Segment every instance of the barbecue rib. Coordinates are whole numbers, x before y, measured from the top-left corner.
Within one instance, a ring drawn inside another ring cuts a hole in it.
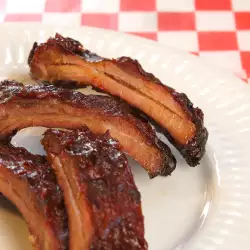
[[[144,238],[144,221],[141,208],[140,194],[135,185],[132,174],[127,162],[126,156],[120,151],[120,147],[118,142],[110,137],[108,131],[103,135],[98,136],[92,133],[87,127],[73,131],[47,130],[42,141],[46,151],[48,159],[55,171],[60,185],[64,193],[65,204],[68,212],[69,220],[70,250],[87,250],[91,249],[110,250],[147,250],[147,244]]]
[[[8,145],[0,145],[0,192],[15,204],[24,217],[28,225],[31,234],[30,239],[34,249],[41,250],[68,250],[68,235],[67,214],[64,205],[63,196],[60,188],[57,183],[53,170],[47,162],[45,158],[41,156],[33,155],[28,152],[23,148],[18,148]]]
[[[167,176],[175,169],[176,161],[167,145],[157,139],[155,132],[147,121],[135,117],[128,105],[114,98],[106,96],[86,95],[76,92],[63,89],[59,89],[52,86],[25,86],[19,83],[11,81],[5,81],[0,83],[0,135],[3,139],[20,129],[31,126],[40,126],[72,129],[81,127],[83,125],[87,125],[93,132],[101,134],[109,130],[112,136],[120,141],[123,150],[130,155],[142,165],[148,172],[151,178],[157,175]]]
[[[193,107],[193,105],[185,94],[178,93],[173,89],[164,85],[153,75],[144,71],[138,61],[125,57],[110,60],[99,56],[84,49],[80,43],[70,38],[65,38],[58,34],[56,34],[55,38],[51,38],[45,43],[38,45],[35,43],[30,53],[28,61],[32,76],[42,82],[49,82],[63,86],[81,87],[85,85],[91,85],[97,89],[119,97],[141,111],[154,121],[161,127],[168,138],[176,147],[191,166],[197,165],[204,154],[208,133],[203,123],[203,114],[201,110]]]

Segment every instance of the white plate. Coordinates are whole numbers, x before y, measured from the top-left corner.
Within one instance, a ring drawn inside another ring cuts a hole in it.
[[[193,168],[188,167],[174,149],[178,162],[177,168],[171,177],[149,180],[145,171],[132,162],[136,182],[142,194],[142,202],[145,218],[146,236],[150,250],[178,249],[205,250],[242,250],[250,248],[250,157],[248,157],[250,132],[250,89],[244,83],[232,76],[226,75],[218,69],[208,65],[194,56],[158,44],[144,39],[104,30],[89,28],[76,29],[72,28],[53,28],[45,26],[23,24],[5,25],[0,27],[1,42],[0,57],[0,79],[11,78],[31,83],[28,73],[27,58],[28,53],[34,41],[44,41],[56,32],[60,32],[64,35],[72,37],[82,42],[86,47],[99,54],[108,57],[129,56],[139,59],[145,69],[153,73],[165,83],[188,95],[192,101],[205,112],[205,123],[210,133],[207,148],[207,152],[199,167]],[[9,250],[30,249],[26,225],[22,218],[1,197],[0,204],[0,249]],[[42,153],[42,149],[39,143],[40,128],[23,130],[14,140],[16,145],[25,145],[31,152]]]

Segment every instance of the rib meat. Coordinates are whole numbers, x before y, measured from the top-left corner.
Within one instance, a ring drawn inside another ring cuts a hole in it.
[[[125,155],[120,151],[120,147],[118,142],[110,137],[108,131],[103,135],[98,136],[94,134],[86,127],[73,131],[47,130],[42,142],[47,153],[48,159],[55,171],[60,185],[64,193],[65,204],[68,212],[69,220],[70,250],[87,250],[91,249],[100,250],[147,250],[147,244],[144,238],[144,232],[143,217],[141,207],[140,194],[135,185],[132,174],[127,162]]]
[[[130,155],[142,165],[148,172],[151,178],[157,175],[167,176],[175,169],[176,161],[168,147],[163,143],[157,139],[155,132],[151,127],[147,121],[135,117],[127,104],[108,96],[88,95],[83,95],[82,93],[56,88],[52,86],[25,86],[19,83],[11,81],[5,81],[0,83],[0,135],[3,139],[20,129],[31,126],[39,126],[72,129],[81,127],[83,125],[87,125],[93,132],[101,134],[109,130],[112,136],[120,141],[123,150]]]
[[[64,205],[63,196],[60,188],[57,183],[53,170],[44,157],[31,154],[22,148],[15,148],[12,146],[1,145],[0,150],[0,192],[15,204],[24,217],[29,227],[30,233],[30,239],[34,249],[41,250],[68,250],[68,235],[67,214]]]
[[[208,133],[203,124],[203,114],[201,110],[193,107],[193,105],[185,94],[178,93],[173,89],[164,85],[153,75],[144,71],[138,61],[125,57],[110,60],[99,56],[84,49],[80,43],[70,38],[65,38],[58,34],[53,38],[51,38],[45,43],[38,45],[35,43],[29,57],[28,64],[29,62],[31,74],[40,81],[44,81],[49,82],[63,86],[81,87],[85,85],[91,85],[100,90],[121,98],[144,113],[148,117],[154,121],[161,127],[168,138],[177,148],[191,166],[197,165],[204,154]]]

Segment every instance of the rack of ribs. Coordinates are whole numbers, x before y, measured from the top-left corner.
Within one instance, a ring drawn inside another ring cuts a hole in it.
[[[179,93],[175,90],[165,85],[158,79],[154,75],[147,72],[143,69],[139,62],[128,57],[123,57],[116,59],[111,59],[103,58],[85,49],[82,44],[75,40],[56,34],[55,38],[51,38],[45,43],[39,45],[35,43],[30,53],[28,61],[30,67],[30,71],[34,78],[41,82],[47,82],[66,87],[81,87],[90,85],[99,90],[118,97],[122,99],[140,111],[148,119],[157,125],[159,130],[165,134],[169,140],[180,152],[190,166],[196,166],[200,161],[205,152],[205,147],[208,136],[208,132],[203,123],[203,112],[198,108],[194,108],[192,103],[185,94]]]
[[[30,231],[30,240],[35,250],[68,250],[68,226],[67,215],[64,204],[62,191],[57,183],[56,177],[53,170],[47,162],[45,158],[41,156],[31,154],[23,148],[16,148],[10,145],[0,145],[0,192],[7,198],[14,203],[21,213],[26,221]]]
[[[86,249],[119,250],[147,250],[147,244],[144,238],[144,219],[142,214],[140,194],[136,187],[126,156],[121,152],[119,143],[111,137],[108,132],[102,135],[97,135],[92,132],[86,127],[72,131],[46,130],[42,143],[47,153],[48,160],[51,164],[55,171],[60,185],[64,193],[65,204],[68,212],[69,220],[70,250]]]

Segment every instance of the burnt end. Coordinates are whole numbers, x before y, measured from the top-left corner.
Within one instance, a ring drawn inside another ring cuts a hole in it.
[[[40,207],[42,216],[44,216],[49,228],[50,226],[58,242],[57,243],[60,250],[68,250],[68,228],[67,213],[64,206],[63,194],[57,182],[55,174],[44,156],[34,155],[30,154],[25,148],[17,148],[13,146],[0,144],[0,165],[10,171],[13,175],[27,183],[32,192],[34,193],[38,203],[38,207]],[[14,190],[18,187],[13,187]]]
[[[75,174],[79,178],[75,178],[82,192],[73,195],[78,196],[80,195],[86,197],[90,208],[85,210],[91,212],[87,215],[91,220],[93,231],[89,248],[94,250],[99,249],[108,250],[112,249],[127,250],[145,250],[148,248],[144,236],[144,220],[141,209],[141,196],[135,184],[132,173],[125,154],[121,152],[119,142],[111,137],[108,131],[102,135],[93,134],[86,126],[73,131],[63,131],[52,129],[47,130],[42,142],[48,154],[51,154],[51,144],[59,144],[62,150],[54,155],[64,162],[72,162],[69,167],[66,163],[65,167],[76,168]],[[86,229],[85,235],[89,232]]]
[[[50,44],[55,44],[60,46],[64,49],[71,53],[73,53],[84,58],[87,61],[92,62],[96,62],[104,60],[105,59],[101,57],[96,54],[91,52],[91,51],[84,49],[83,45],[78,41],[68,37],[66,38],[57,33],[55,36],[55,38],[50,38],[47,43]]]
[[[82,44],[78,41],[68,37],[66,38],[57,33],[56,34],[54,38],[53,37],[49,38],[47,42],[38,46],[37,42],[36,44],[35,42],[28,57],[28,64],[30,65],[34,57],[34,54],[36,50],[36,48],[42,45],[54,45],[58,46],[62,48],[70,53],[72,53],[82,57],[87,61],[92,62],[96,62],[104,60],[105,59],[96,54],[91,52],[91,51],[84,49]]]
[[[176,161],[175,157],[171,154],[171,151],[167,145],[160,141],[159,140],[157,144],[159,148],[160,148],[165,152],[163,156],[164,159],[163,162],[164,165],[160,168],[158,173],[150,174],[149,173],[150,178],[153,178],[159,175],[162,176],[166,176],[171,175],[171,173],[175,170],[176,166]]]
[[[206,148],[206,144],[208,137],[208,131],[203,127],[196,127],[197,129],[195,137],[186,144],[184,145],[177,143],[169,133],[158,126],[157,129],[159,132],[163,132],[164,134],[168,139],[179,151],[188,164],[192,167],[193,167],[197,166],[204,155],[206,151],[205,146]]]
[[[28,59],[28,64],[29,66],[31,62],[34,55],[35,51],[38,46],[38,44],[36,41],[33,45],[33,46],[29,54]]]
[[[57,33],[56,32],[55,38],[50,38],[48,42],[50,43],[54,43],[54,39],[58,45],[59,43],[63,48],[72,52],[73,53],[77,53],[77,52],[82,50],[82,48],[83,48],[81,43],[71,38],[65,38],[59,34]]]
[[[180,152],[190,166],[194,167],[194,166],[198,165],[201,159],[205,153],[205,148],[208,137],[208,132],[204,125],[204,115],[201,109],[193,107],[193,104],[186,95],[187,94],[177,92],[173,89],[170,89],[176,101],[178,101],[189,116],[192,122],[195,124],[196,130],[195,136],[189,141],[187,145],[181,145],[177,143],[176,142],[167,131],[164,131],[165,134],[172,143]]]

